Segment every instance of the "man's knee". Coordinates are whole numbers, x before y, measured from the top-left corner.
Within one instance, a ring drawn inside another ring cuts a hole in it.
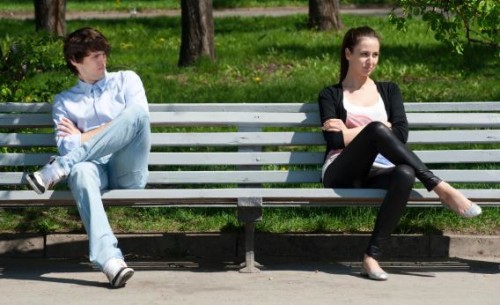
[[[142,106],[135,104],[129,104],[123,111],[121,115],[128,118],[132,120],[136,120],[136,119],[149,121],[149,114]]]
[[[79,186],[84,186],[90,183],[99,183],[99,174],[98,170],[95,165],[89,162],[76,163],[72,168],[71,172],[68,178],[68,182],[70,187]]]
[[[143,173],[142,171],[133,171],[135,172],[130,172],[121,176],[116,178],[115,183],[117,185],[113,185],[112,188],[125,189],[142,189],[146,186],[147,182],[148,175]]]

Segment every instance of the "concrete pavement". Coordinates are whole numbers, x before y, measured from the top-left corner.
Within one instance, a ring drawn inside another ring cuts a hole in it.
[[[47,304],[51,305],[108,304],[176,304],[215,304],[219,305],[258,304],[266,305],[327,304],[442,305],[446,304],[463,305],[469,304],[498,305],[500,298],[500,236],[394,236],[389,258],[380,262],[391,278],[386,282],[375,282],[360,276],[360,256],[370,235],[300,234],[257,234],[256,258],[263,266],[261,272],[252,274],[238,273],[239,263],[244,259],[241,236],[233,234],[179,234],[165,234],[118,235],[118,239],[130,265],[137,272],[124,289],[110,289],[105,276],[87,261],[87,240],[85,235],[69,235],[25,236],[18,234],[0,236],[0,305]]]
[[[48,304],[52,305],[107,304],[215,304],[219,305],[250,304],[276,305],[315,304],[382,304],[386,305],[439,304],[463,305],[467,304],[498,305],[500,297],[500,272],[498,262],[466,260],[448,260],[420,262],[383,262],[382,264],[391,275],[387,282],[375,282],[359,276],[359,262],[265,262],[265,269],[255,274],[240,274],[231,263],[223,262],[217,264],[200,262],[159,260],[151,261],[130,259],[129,263],[137,272],[123,289],[110,289],[103,274],[96,270],[88,263],[72,260],[0,258],[0,305]]]

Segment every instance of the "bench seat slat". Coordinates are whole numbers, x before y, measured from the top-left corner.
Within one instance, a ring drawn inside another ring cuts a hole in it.
[[[299,189],[279,188],[270,189],[248,188],[227,188],[225,189],[190,189],[114,190],[104,192],[102,196],[103,202],[107,205],[147,206],[164,205],[203,205],[212,204],[216,206],[236,206],[238,198],[250,198],[254,197],[263,198],[263,207],[270,206],[348,206],[364,204],[377,206],[385,194],[385,190],[375,189],[366,189],[362,192],[351,189],[341,189],[303,188]],[[49,191],[41,195],[37,195],[32,191],[0,191],[0,206],[32,205],[33,206],[46,204],[55,205],[75,206],[71,191]],[[499,205],[500,189],[481,190],[473,189],[464,189],[463,192],[467,197],[481,205]],[[439,200],[435,194],[422,189],[414,189],[411,194],[409,200],[409,205],[420,206],[441,206]]]

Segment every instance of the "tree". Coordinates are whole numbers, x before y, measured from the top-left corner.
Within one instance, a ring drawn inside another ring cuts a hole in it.
[[[35,17],[36,31],[44,30],[50,33],[60,36],[64,36],[66,32],[66,24],[65,20],[66,6],[66,0],[34,0],[35,12]]]
[[[181,0],[181,16],[182,34],[180,51],[179,66],[188,66],[193,64],[199,58],[203,56],[208,58],[212,61],[215,61],[214,31],[212,0]]]
[[[397,26],[398,29],[406,31],[407,27],[407,20],[411,19],[416,16],[421,16],[423,20],[429,24],[431,28],[435,33],[435,38],[452,46],[458,54],[462,54],[465,43],[478,43],[488,45],[498,50],[500,41],[500,6],[495,0],[397,0],[397,6],[402,9],[402,16],[398,16],[393,10],[390,15],[390,21]]]
[[[339,10],[339,0],[309,0],[309,27],[316,28],[321,31],[334,30],[340,30],[343,26],[340,19]]]

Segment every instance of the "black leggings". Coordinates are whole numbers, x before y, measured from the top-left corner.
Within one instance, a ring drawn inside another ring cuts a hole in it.
[[[326,169],[323,179],[324,186],[328,188],[338,187],[349,188],[380,188],[388,190],[380,207],[370,242],[365,254],[377,259],[382,256],[382,248],[388,243],[390,236],[398,223],[406,205],[416,177],[423,183],[427,190],[431,191],[441,180],[430,171],[415,154],[406,147],[393,133],[387,126],[380,122],[372,122],[366,126]],[[372,163],[379,152],[396,166],[392,168],[372,170]]]

